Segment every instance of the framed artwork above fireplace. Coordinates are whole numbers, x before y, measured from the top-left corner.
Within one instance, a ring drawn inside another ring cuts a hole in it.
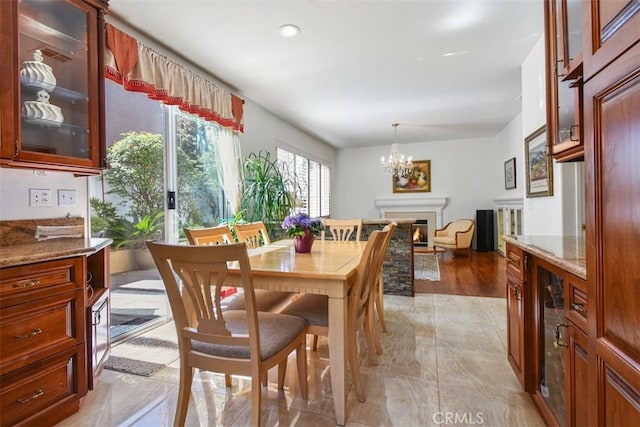
[[[393,176],[392,179],[393,193],[431,192],[431,160],[415,160],[411,171],[400,176]]]

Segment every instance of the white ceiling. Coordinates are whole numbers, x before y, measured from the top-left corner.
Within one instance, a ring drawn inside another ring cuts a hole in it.
[[[251,99],[287,121],[337,147],[388,145],[393,137],[392,122],[398,122],[398,141],[402,143],[494,136],[520,112],[520,66],[543,32],[543,0],[474,0],[356,1],[290,0],[286,1],[156,0],[111,0],[110,9],[114,17],[136,28],[228,84],[241,96]],[[290,23],[297,25],[303,30],[296,38],[286,39],[277,34],[279,26]]]

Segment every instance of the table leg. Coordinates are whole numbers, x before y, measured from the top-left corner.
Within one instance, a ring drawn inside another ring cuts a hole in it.
[[[334,398],[334,403],[337,425],[344,425],[346,420],[346,397],[347,371],[346,367],[347,363],[347,335],[346,331],[347,323],[347,299],[329,297],[329,354],[331,374],[332,390]]]

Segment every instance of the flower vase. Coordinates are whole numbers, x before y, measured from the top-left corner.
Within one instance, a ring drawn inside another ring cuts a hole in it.
[[[296,253],[310,253],[314,239],[314,235],[307,228],[305,231],[305,235],[301,237],[296,237],[294,240],[294,245]]]

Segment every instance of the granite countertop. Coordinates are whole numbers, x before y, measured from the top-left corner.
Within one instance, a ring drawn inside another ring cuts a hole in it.
[[[21,265],[41,261],[63,258],[80,255],[89,255],[111,244],[113,240],[105,238],[57,238],[37,242],[0,246],[0,267],[7,267]]]
[[[518,247],[535,256],[545,260],[554,265],[585,280],[587,279],[586,274],[586,263],[585,238],[574,236],[519,236],[504,236],[505,241]]]

